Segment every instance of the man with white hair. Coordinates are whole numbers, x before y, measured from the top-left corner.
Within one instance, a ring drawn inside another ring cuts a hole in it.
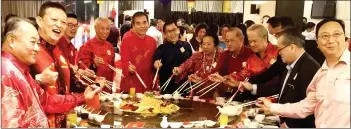
[[[114,66],[114,62],[115,54],[112,44],[107,41],[106,40],[109,35],[110,31],[110,28],[109,19],[105,17],[98,17],[95,22],[95,26],[96,36],[85,43],[84,44],[80,49],[78,55],[78,65],[80,69],[84,69],[88,68],[94,70],[97,76],[102,77],[109,81],[112,81],[114,72],[113,70],[109,68],[109,65]],[[107,89],[103,89],[107,92],[111,92],[111,91]]]

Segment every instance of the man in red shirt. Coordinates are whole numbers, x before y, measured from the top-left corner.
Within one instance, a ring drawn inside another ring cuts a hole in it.
[[[78,62],[83,62],[83,64],[79,63],[78,65],[80,69],[86,69],[86,66],[87,67],[95,71],[96,75],[100,77],[104,77],[104,78],[112,83],[114,71],[109,67],[109,65],[114,66],[114,57],[115,57],[113,45],[107,41],[106,40],[109,35],[110,31],[110,26],[109,19],[104,17],[100,17],[96,19],[95,26],[96,36],[93,38],[89,40],[82,46],[81,47],[78,54]],[[111,92],[111,90],[104,88],[103,90],[107,92]]]
[[[153,56],[155,52],[156,48],[156,43],[155,39],[150,36],[146,35],[146,33],[149,27],[148,16],[143,12],[137,12],[132,16],[133,35],[123,37],[121,45],[121,53],[122,71],[124,76],[121,81],[121,90],[129,92],[130,88],[134,87],[137,94],[138,93],[143,93],[146,91],[151,90],[152,86],[152,82],[154,75],[152,71],[153,63]],[[140,80],[137,76],[138,73],[140,76]],[[143,85],[141,81],[143,81],[145,85]]]
[[[83,74],[86,76],[91,77],[95,74],[93,70],[88,69],[82,70],[84,69],[78,69],[77,64],[77,58],[78,52],[74,46],[71,42],[71,41],[76,35],[78,26],[78,22],[77,17],[75,14],[69,13],[67,15],[67,27],[65,31],[63,36],[60,39],[58,43],[58,47],[62,50],[64,56],[68,61],[69,63],[71,76],[70,81],[70,90],[73,92],[83,92],[84,90],[84,88],[80,88],[75,81],[75,79],[73,79],[74,75],[78,73]]]

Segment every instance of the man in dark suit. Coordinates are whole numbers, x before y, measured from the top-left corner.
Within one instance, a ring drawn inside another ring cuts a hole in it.
[[[297,30],[293,28],[290,28],[285,30],[279,35],[278,40],[278,44],[277,46],[283,62],[287,64],[285,71],[280,75],[280,85],[272,86],[256,84],[252,84],[248,82],[244,82],[240,83],[246,88],[244,89],[251,91],[251,93],[257,95],[258,97],[262,97],[277,94],[279,94],[278,103],[293,103],[298,102],[306,97],[306,90],[312,79],[320,67],[317,61],[310,56],[304,49],[304,38],[301,33]],[[314,116],[310,115],[304,119],[294,119],[292,118],[280,117],[281,123],[289,127],[294,128],[315,128],[314,120]]]
[[[122,40],[125,33],[129,31],[132,27],[131,26],[131,20],[132,18],[128,15],[126,15],[125,18],[125,23],[121,25],[123,26],[120,27],[121,40]]]

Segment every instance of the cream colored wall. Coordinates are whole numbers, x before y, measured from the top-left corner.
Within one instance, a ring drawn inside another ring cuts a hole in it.
[[[252,20],[256,23],[260,23],[261,17],[265,15],[274,16],[275,14],[276,5],[276,1],[275,0],[273,1],[244,1],[244,11],[243,22],[245,22],[247,20]],[[251,6],[251,4],[256,4],[258,5],[260,10],[259,14],[250,14]]]
[[[336,18],[343,20],[345,23],[346,36],[349,37],[350,37],[350,1],[337,1],[336,10]],[[304,8],[304,17],[306,17],[308,21],[308,22],[312,22],[316,23],[316,24],[322,20],[323,19],[313,19],[309,16],[311,16],[312,4],[314,2],[310,1],[305,1]]]

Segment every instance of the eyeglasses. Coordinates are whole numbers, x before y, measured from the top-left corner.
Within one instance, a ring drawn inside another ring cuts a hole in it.
[[[327,34],[324,34],[320,36],[317,37],[320,39],[324,40],[328,40],[331,38],[329,37],[338,38],[342,35],[344,35],[344,33],[338,32],[331,35]]]
[[[284,47],[279,49],[278,47],[278,52],[279,54],[282,50],[291,45],[291,44],[285,46]]]
[[[74,24],[68,23],[68,27],[71,28],[78,28],[79,25],[78,24]]]

